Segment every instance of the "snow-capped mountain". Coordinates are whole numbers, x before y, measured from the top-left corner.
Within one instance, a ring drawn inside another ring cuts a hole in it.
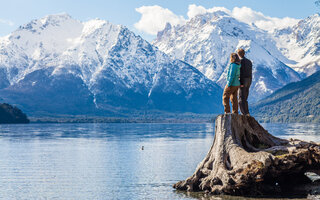
[[[20,105],[22,109],[28,113],[50,113],[71,114],[114,113],[131,110],[157,110],[179,112],[202,112],[209,113],[221,111],[221,88],[196,69],[185,62],[171,58],[123,26],[119,25],[114,25],[106,21],[97,19],[83,22],[73,19],[67,14],[50,15],[38,20],[34,20],[5,37],[0,38],[0,98],[7,102]]]
[[[295,25],[286,29],[278,30],[273,31],[272,35],[277,44],[277,46],[282,53],[286,57],[290,60],[289,62],[283,61],[295,70],[303,75],[309,76],[319,70],[320,70],[320,17],[318,13],[300,21]]]
[[[194,66],[209,78],[217,83],[223,88],[225,84],[226,71],[228,66],[230,53],[234,52],[239,48],[244,48],[246,51],[246,57],[253,61],[253,81],[250,98],[251,101],[255,101],[264,97],[270,94],[274,91],[291,82],[300,80],[299,74],[285,64],[283,61],[290,62],[277,47],[271,35],[253,25],[249,25],[239,21],[222,11],[216,11],[199,15],[189,20],[183,25],[171,26],[169,23],[164,30],[158,33],[157,37],[153,42],[158,48],[174,58],[180,59]]]

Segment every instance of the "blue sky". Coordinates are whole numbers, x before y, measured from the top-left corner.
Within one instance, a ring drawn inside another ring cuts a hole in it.
[[[263,13],[266,16],[281,18],[286,17],[301,19],[320,11],[315,5],[313,0],[210,0],[153,0],[91,0],[89,1],[79,0],[1,0],[0,17],[0,36],[4,36],[13,31],[21,25],[29,22],[33,19],[41,18],[49,14],[63,13],[64,12],[69,14],[74,18],[82,21],[86,21],[90,19],[98,18],[109,21],[115,24],[122,24],[137,33],[150,40],[155,36],[138,29],[133,25],[141,19],[141,14],[136,11],[137,7],[159,5],[160,7],[168,9],[178,16],[182,16],[186,19],[188,18],[187,14],[189,5],[194,4],[207,8],[218,7],[224,7],[231,10],[235,7],[248,7],[255,11]]]

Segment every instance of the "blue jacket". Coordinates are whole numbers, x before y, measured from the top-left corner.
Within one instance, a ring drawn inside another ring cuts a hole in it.
[[[239,81],[240,75],[240,65],[235,63],[231,63],[229,66],[227,74],[227,85],[230,86],[240,86],[240,79]]]

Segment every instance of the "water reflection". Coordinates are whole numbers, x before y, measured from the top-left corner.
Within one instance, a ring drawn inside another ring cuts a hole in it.
[[[215,197],[197,196],[201,193],[194,194],[180,193],[173,191],[172,184],[191,175],[200,161],[204,158],[212,144],[214,135],[214,124],[209,124],[30,124],[26,125],[0,125],[0,199],[209,199],[235,199],[235,197]],[[318,136],[319,125],[293,124],[262,124],[269,132],[280,137],[301,137],[301,139],[312,138],[312,140],[319,141]],[[145,150],[140,150],[143,145]]]
[[[186,139],[206,137],[206,133],[213,133],[213,124],[109,124],[103,123],[101,124],[37,124],[15,125],[0,125],[0,137],[14,139],[14,138],[27,139],[32,139],[36,138],[43,139],[74,138],[95,138],[120,139],[132,140],[152,138],[163,138]]]
[[[320,124],[297,123],[285,124],[267,123],[263,123],[265,124],[261,124],[268,132],[276,136],[287,139],[292,138],[308,141],[320,142],[320,136],[319,138],[320,132]]]
[[[192,173],[199,161],[210,147],[213,139],[213,129],[211,124],[72,124],[31,124],[27,125],[0,125],[0,199],[7,199],[145,199],[174,199],[179,198],[173,191],[171,185],[178,180],[185,178],[186,174]],[[145,147],[142,152],[141,146]]]

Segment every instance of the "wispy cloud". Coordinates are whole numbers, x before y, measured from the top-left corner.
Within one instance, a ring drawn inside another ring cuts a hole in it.
[[[223,7],[215,7],[207,9],[202,6],[192,4],[189,5],[187,13],[188,19],[186,19],[182,16],[178,16],[170,10],[157,5],[153,6],[143,6],[135,9],[142,15],[140,19],[134,26],[139,30],[152,35],[156,35],[157,33],[165,28],[166,23],[169,23],[173,25],[181,24],[185,23],[192,18],[200,14],[211,13],[217,11],[223,11],[233,17],[240,21],[250,24],[254,24],[258,27],[262,29],[267,31],[271,31],[277,28],[285,28],[292,25],[297,23],[300,20],[296,19],[287,17],[283,18],[279,18],[266,16],[263,13],[255,11],[250,8],[246,7],[236,7],[232,9],[234,10],[229,10]]]
[[[4,19],[0,19],[0,24],[6,24],[4,25],[14,26],[14,22],[13,22],[9,20]]]

